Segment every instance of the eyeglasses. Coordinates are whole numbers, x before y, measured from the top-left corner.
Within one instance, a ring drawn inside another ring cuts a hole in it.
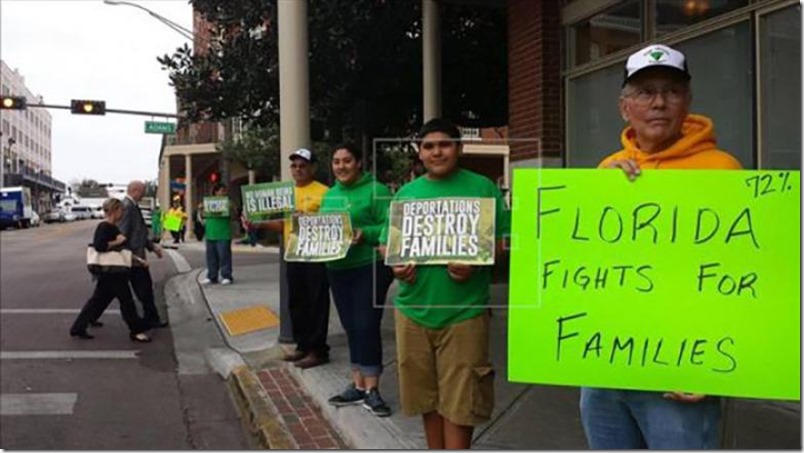
[[[685,87],[678,85],[663,87],[636,87],[627,96],[633,99],[636,104],[643,106],[647,106],[653,103],[657,96],[661,94],[662,98],[669,104],[679,104],[687,98],[688,92]]]

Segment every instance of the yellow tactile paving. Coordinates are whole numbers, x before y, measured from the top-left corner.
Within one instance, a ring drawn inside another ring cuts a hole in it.
[[[280,323],[278,317],[264,305],[255,306],[219,313],[220,318],[227,330],[230,336],[234,336],[277,326]]]

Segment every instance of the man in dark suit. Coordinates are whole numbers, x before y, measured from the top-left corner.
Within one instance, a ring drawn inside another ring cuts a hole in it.
[[[138,204],[145,192],[146,185],[140,181],[131,181],[127,188],[127,194],[123,201],[123,216],[118,226],[121,232],[127,239],[127,245],[131,250],[133,254],[140,258],[145,262],[146,250],[156,254],[160,260],[163,256],[162,248],[153,242],[149,236],[149,230],[144,221]],[[145,322],[152,327],[166,327],[169,323],[160,320],[156,307],[152,279],[147,265],[137,264],[139,260],[132,265],[130,279],[132,288],[139,301],[142,303]]]

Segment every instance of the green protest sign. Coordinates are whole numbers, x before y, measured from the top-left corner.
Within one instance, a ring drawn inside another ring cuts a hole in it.
[[[277,214],[292,212],[294,209],[294,184],[291,182],[278,182],[274,183],[264,183],[242,186],[241,190],[244,212],[248,220],[252,222],[259,222],[271,219]]]
[[[336,213],[321,213],[295,214],[290,217],[291,229],[285,252],[285,260],[289,262],[326,262],[340,259],[346,256],[352,241],[353,233],[349,214],[344,212]]]
[[[172,213],[167,213],[164,218],[164,229],[168,231],[177,232],[181,230],[183,219],[180,215],[170,214]]]
[[[691,392],[712,395],[798,400],[800,396],[800,173],[791,171],[741,171],[645,170],[633,183],[616,170],[522,170],[514,172],[514,188],[509,327],[509,376],[511,381],[609,388]]]
[[[478,265],[493,265],[495,246],[495,198],[439,198],[437,199],[403,200],[391,202],[389,214],[389,228],[385,264],[390,266],[411,263],[422,265],[446,264],[451,262]]]
[[[203,197],[203,213],[204,217],[230,217],[230,202],[228,197]]]

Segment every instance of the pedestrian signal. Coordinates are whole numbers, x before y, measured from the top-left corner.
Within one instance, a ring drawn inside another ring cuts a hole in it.
[[[105,101],[87,100],[71,100],[71,112],[74,114],[105,115],[106,112]]]

